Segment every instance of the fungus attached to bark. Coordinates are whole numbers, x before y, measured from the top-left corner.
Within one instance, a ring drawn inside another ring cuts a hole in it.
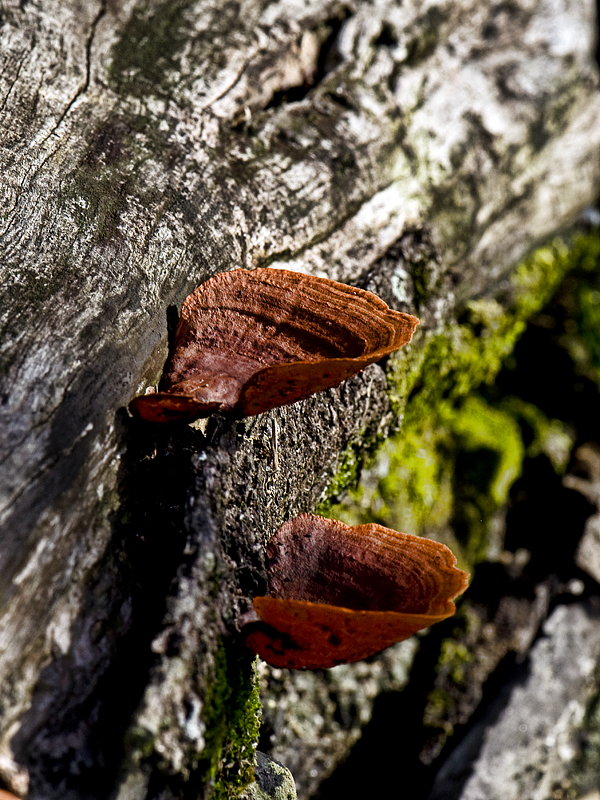
[[[398,532],[373,523],[352,528],[341,522],[303,513],[282,526],[267,546],[268,596],[253,598],[254,609],[243,616],[240,621],[247,645],[272,666],[308,669],[326,668],[361,660],[455,613],[453,598],[462,593],[468,585],[468,574],[456,568],[456,557],[445,545],[425,538]]]
[[[175,418],[192,419],[218,411],[248,416],[303,399],[313,394],[338,385],[347,378],[409,342],[419,321],[416,317],[392,310],[374,294],[340,283],[280,269],[262,268],[219,273],[204,283],[186,299],[175,335],[173,350],[167,362],[158,392],[135,398],[129,407],[148,421],[165,422]]]

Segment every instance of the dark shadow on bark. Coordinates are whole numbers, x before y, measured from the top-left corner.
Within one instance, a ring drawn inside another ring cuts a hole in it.
[[[123,454],[118,475],[119,506],[112,516],[112,538],[101,562],[95,566],[88,580],[82,611],[70,629],[71,643],[68,652],[56,655],[42,673],[32,697],[32,703],[13,742],[14,754],[30,770],[30,797],[81,800],[107,797],[114,786],[117,770],[125,754],[124,732],[148,682],[148,674],[156,656],[149,647],[164,618],[166,598],[182,558],[186,536],[183,519],[191,477],[191,455],[202,447],[203,436],[186,425],[155,426],[130,418],[124,408],[117,414],[116,426]]]

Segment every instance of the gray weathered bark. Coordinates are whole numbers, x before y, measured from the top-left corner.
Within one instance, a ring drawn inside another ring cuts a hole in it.
[[[490,798],[526,797],[535,800],[551,797],[565,775],[577,752],[577,739],[590,700],[595,693],[597,682],[595,674],[600,653],[600,629],[597,604],[559,605],[543,626],[544,637],[537,642],[532,650],[527,674],[521,677],[521,685],[512,685],[498,697],[496,707],[489,708],[489,717],[498,718],[492,730],[485,733],[485,745],[480,747],[487,719],[472,727],[469,734],[440,770],[431,794],[431,800],[457,797],[455,772],[470,773],[460,793],[461,800],[478,800],[483,797]]]
[[[221,270],[262,265],[291,268],[375,288],[394,307],[421,315],[424,324],[411,353],[416,361],[428,334],[451,319],[461,301],[495,287],[530,246],[570,222],[598,194],[600,130],[592,0],[498,3],[446,0],[428,2],[226,2],[171,0],[1,2],[0,6],[2,329],[1,450],[0,777],[11,790],[34,798],[198,796],[212,785],[214,698],[223,650],[228,665],[245,662],[235,649],[235,617],[260,584],[264,542],[285,518],[314,507],[349,446],[373,439],[395,424],[384,370],[375,365],[343,386],[299,404],[239,424],[214,417],[204,432],[183,425],[163,432],[131,420],[125,410],[129,400],[158,378],[166,353],[169,310],[207,277]],[[280,471],[272,468],[272,419],[278,420]],[[414,263],[408,254],[414,240],[422,244]]]

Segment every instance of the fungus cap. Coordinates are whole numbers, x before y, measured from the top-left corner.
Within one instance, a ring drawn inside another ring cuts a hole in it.
[[[269,543],[267,549],[268,596],[254,598],[253,611],[242,620],[245,643],[272,666],[309,669],[326,668],[361,660],[455,613],[453,599],[468,587],[468,574],[456,568],[456,558],[446,545],[425,538],[399,532],[374,524],[351,527],[341,522],[303,513],[282,526]]]
[[[303,399],[313,394],[338,385],[347,378],[409,342],[419,321],[416,317],[392,310],[377,296],[369,292],[329,280],[280,269],[260,268],[219,273],[205,282],[185,300],[175,335],[173,350],[167,362],[158,392],[135,398],[130,405],[131,410],[147,420],[157,422],[206,416],[216,411],[248,416]]]

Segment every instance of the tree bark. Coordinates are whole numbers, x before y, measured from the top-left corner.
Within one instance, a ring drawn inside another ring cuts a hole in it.
[[[394,369],[415,369],[429,336],[451,322],[467,299],[495,291],[517,261],[536,243],[570,223],[598,194],[600,131],[594,9],[591,0],[477,4],[472,0],[342,2],[131,0],[4,2],[0,5],[2,327],[1,450],[0,777],[12,792],[35,799],[196,797],[243,788],[253,744],[238,741],[251,713],[252,660],[237,644],[235,619],[262,585],[264,543],[285,519],[314,508],[351,447],[359,452],[398,423],[399,399],[378,364],[341,386],[295,405],[239,422],[213,416],[204,430],[182,424],[160,429],[130,418],[126,404],[160,376],[175,312],[194,287],[221,270],[267,266],[294,269],[374,289],[392,306],[421,316],[421,332]]]

